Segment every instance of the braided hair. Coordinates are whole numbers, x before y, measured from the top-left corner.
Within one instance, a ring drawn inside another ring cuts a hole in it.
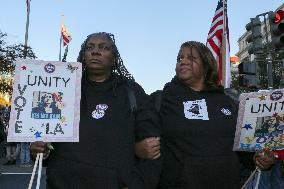
[[[218,69],[217,63],[212,53],[208,47],[207,47],[202,43],[195,41],[188,41],[184,43],[183,43],[180,48],[181,49],[185,47],[192,49],[193,48],[198,52],[201,58],[205,76],[204,81],[206,88],[219,88],[220,86],[219,74]]]
[[[86,70],[87,72],[86,64],[84,58],[87,44],[89,40],[93,37],[97,36],[101,36],[109,40],[111,44],[113,54],[115,59],[115,63],[111,71],[114,76],[116,76],[120,77],[128,82],[133,82],[135,81],[133,76],[128,71],[124,65],[122,59],[115,43],[115,39],[113,34],[104,32],[97,32],[99,33],[95,33],[88,35],[86,39],[81,46],[81,49],[78,56],[77,61],[82,63],[83,69],[83,75]]]

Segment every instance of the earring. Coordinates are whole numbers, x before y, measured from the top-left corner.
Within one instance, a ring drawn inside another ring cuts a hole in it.
[[[87,66],[83,66],[83,72],[87,71]]]
[[[82,63],[82,70],[83,72],[87,71],[87,67],[86,63]],[[84,62],[83,60],[82,62]]]

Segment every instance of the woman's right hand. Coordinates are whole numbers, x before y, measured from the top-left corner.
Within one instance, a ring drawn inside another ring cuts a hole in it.
[[[31,143],[30,147],[30,151],[31,157],[34,161],[35,160],[38,153],[43,153],[43,158],[44,160],[48,158],[50,153],[50,149],[48,147],[48,143],[46,143],[41,141],[38,141]]]
[[[274,152],[270,150],[265,150],[262,152],[256,152],[254,156],[254,159],[256,166],[262,170],[266,170],[270,168],[275,162]]]

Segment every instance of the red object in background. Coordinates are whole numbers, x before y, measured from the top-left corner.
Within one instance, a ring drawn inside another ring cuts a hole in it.
[[[275,153],[277,157],[277,159],[282,160],[284,160],[284,150],[279,150],[275,151]]]
[[[282,10],[278,10],[277,12],[276,10],[275,17],[275,21],[273,21],[277,24],[281,22],[280,21],[284,19],[284,11]]]

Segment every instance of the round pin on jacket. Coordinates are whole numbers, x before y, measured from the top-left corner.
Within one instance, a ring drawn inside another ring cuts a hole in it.
[[[95,107],[97,108],[92,112],[92,117],[95,119],[99,119],[103,118],[106,112],[105,113],[106,109],[107,111],[108,105],[104,104],[99,104]]]

